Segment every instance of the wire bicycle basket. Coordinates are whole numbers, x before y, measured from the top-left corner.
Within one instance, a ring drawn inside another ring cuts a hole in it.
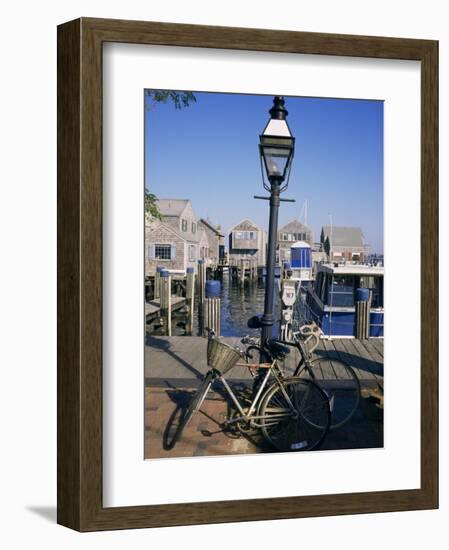
[[[230,370],[237,363],[241,357],[240,350],[230,345],[223,342],[219,338],[215,337],[216,338],[209,338],[207,346],[207,362],[209,366],[222,374],[224,374]]]

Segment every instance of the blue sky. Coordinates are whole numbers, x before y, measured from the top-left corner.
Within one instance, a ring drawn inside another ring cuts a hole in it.
[[[268,225],[268,202],[253,199],[253,195],[265,193],[262,186],[258,148],[259,136],[268,120],[273,97],[269,96],[194,92],[198,102],[180,110],[175,109],[173,103],[155,104],[145,111],[145,182],[146,188],[160,198],[178,198],[191,199],[196,214],[201,217],[207,217],[226,231],[244,218],[249,218],[266,229]],[[313,229],[315,241],[319,241],[321,225],[329,225],[330,215],[334,225],[361,226],[372,252],[383,253],[383,102],[377,101],[341,99],[302,98],[286,96],[285,105],[289,112],[288,122],[296,141],[295,153],[289,187],[282,197],[297,199],[295,203],[280,203],[279,226],[295,218],[302,220],[301,213],[305,199],[308,204],[308,225]]]

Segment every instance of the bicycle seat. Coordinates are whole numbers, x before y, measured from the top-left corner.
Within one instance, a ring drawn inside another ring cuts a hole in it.
[[[274,340],[268,340],[265,345],[267,349],[274,359],[283,359],[290,353],[290,349],[284,345]]]

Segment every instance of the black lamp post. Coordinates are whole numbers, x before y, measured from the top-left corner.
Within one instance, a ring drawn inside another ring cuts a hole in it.
[[[286,120],[288,113],[284,106],[284,100],[282,96],[274,96],[273,105],[269,112],[271,116],[260,138],[259,145],[263,183],[265,189],[270,192],[270,207],[267,260],[266,267],[266,286],[264,306],[264,312],[261,319],[262,329],[262,341],[264,342],[272,337],[272,327],[275,321],[274,313],[275,266],[277,242],[278,214],[280,202],[289,199],[281,199],[280,195],[288,186],[294,150],[295,139],[292,135]],[[269,183],[265,182],[265,174]]]

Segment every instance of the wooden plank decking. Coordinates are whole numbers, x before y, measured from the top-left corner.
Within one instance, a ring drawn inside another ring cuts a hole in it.
[[[273,452],[259,433],[239,438],[231,437],[221,425],[222,420],[229,415],[230,407],[229,399],[219,384],[208,394],[199,411],[192,419],[184,431],[181,439],[174,447],[169,445],[169,436],[186,407],[208,368],[206,360],[207,338],[176,336],[168,337],[148,336],[145,355],[145,458],[157,458],[187,456],[217,456],[222,455]],[[383,447],[383,340],[354,341],[348,340],[322,340],[315,352],[316,356],[328,359],[321,372],[322,379],[317,382],[325,388],[339,387],[343,368],[338,366],[337,359],[345,361],[351,365],[357,373],[362,387],[362,397],[357,410],[349,422],[337,430],[330,431],[319,450],[376,448]],[[237,367],[225,375],[232,387],[238,390],[237,384],[252,385],[252,379],[247,368]],[[297,359],[291,353],[285,367],[290,369]],[[242,346],[237,338],[225,338],[228,343]]]
[[[193,387],[198,386],[208,369],[206,358],[207,339],[195,336],[173,336],[169,337],[159,336],[147,336],[147,344],[145,350],[145,380],[147,386],[162,386]],[[319,357],[342,360],[353,367],[361,383],[362,389],[371,388],[383,388],[383,340],[377,339],[364,340],[348,339],[337,339],[333,340],[322,340],[314,355]],[[252,380],[247,368],[236,367],[225,377],[235,382],[246,382]],[[324,379],[334,379],[342,376],[337,367],[333,368],[332,361],[328,361],[322,375]],[[298,354],[295,349],[286,360],[286,368],[291,371],[298,362]],[[239,337],[227,337],[225,342],[242,347]]]
[[[147,318],[157,315],[160,311],[160,299],[155,299],[145,303],[145,314]],[[172,296],[171,299],[172,307],[172,311],[175,311],[181,308],[185,305],[186,301],[185,297],[176,296]]]

